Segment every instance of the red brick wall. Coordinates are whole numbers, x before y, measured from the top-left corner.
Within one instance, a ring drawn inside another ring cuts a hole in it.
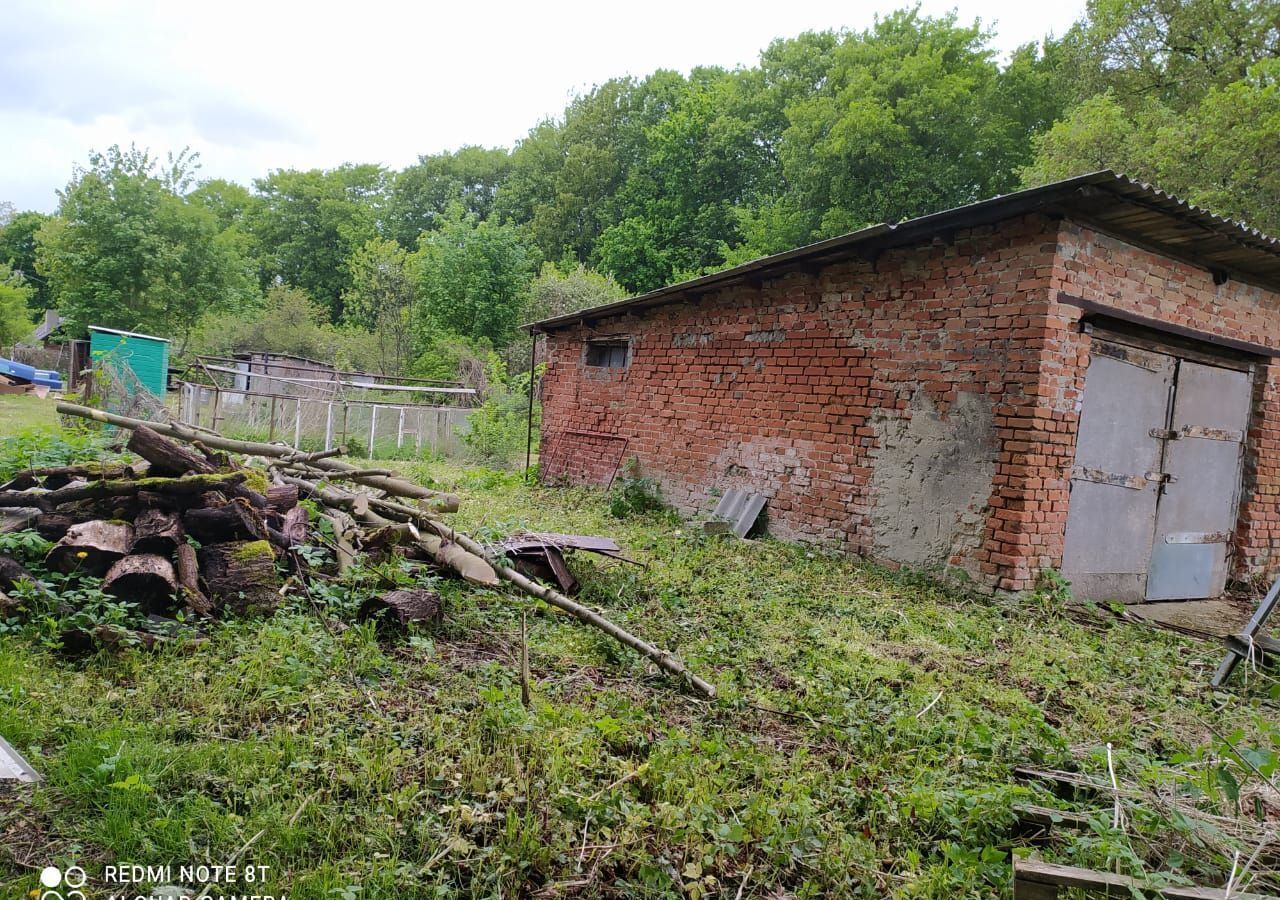
[[[977,395],[994,418],[993,486],[985,485],[973,509],[955,511],[977,519],[972,541],[962,542],[948,561],[995,579],[1025,544],[1020,521],[1025,442],[1021,440],[1027,406],[1035,401],[1039,355],[1055,324],[1048,319],[1047,290],[1053,267],[1057,225],[1039,216],[960,233],[949,243],[885,251],[873,262],[857,260],[830,265],[816,272],[787,274],[755,286],[733,286],[691,301],[659,307],[636,317],[618,316],[549,335],[544,395],[543,476],[603,482],[597,434],[619,435],[643,472],[659,480],[668,501],[688,511],[714,508],[713,489],[742,488],[767,494],[770,531],[782,537],[818,541],[861,553],[877,550],[872,524],[877,502],[873,472],[885,423],[927,413],[946,422],[960,394]],[[626,371],[584,368],[584,340],[626,334],[633,339],[631,365]]]
[[[1054,268],[1051,295],[1056,302],[1060,295],[1101,303],[1137,316],[1224,338],[1272,347],[1280,346],[1280,293],[1230,279],[1217,286],[1207,270],[1144,250],[1074,222],[1064,222],[1061,228],[1059,256]],[[1274,558],[1280,545],[1280,366],[1260,365],[1255,382],[1253,414],[1247,442],[1240,518],[1233,546],[1236,578],[1273,574],[1280,559]],[[1090,337],[1074,327],[1082,312],[1068,303],[1054,302],[1053,311],[1069,327],[1045,361],[1046,371],[1059,375],[1053,384],[1055,409],[1074,432],[1085,371],[1076,364],[1087,361]],[[1061,534],[1044,536],[1046,543],[1061,559]],[[1066,502],[1065,486],[1055,485],[1054,502]]]
[[[954,519],[925,523],[943,530],[941,562],[965,567],[993,586],[1017,591],[1031,586],[1039,570],[1061,564],[1075,436],[1090,338],[1078,330],[1081,309],[1059,301],[1059,293],[1115,306],[1141,316],[1255,343],[1280,346],[1280,296],[1232,281],[1217,287],[1206,271],[1143,251],[1072,223],[1032,215],[933,242],[721,290],[643,312],[604,319],[549,335],[544,397],[543,476],[605,484],[620,460],[635,456],[643,473],[659,480],[668,501],[687,511],[712,509],[717,491],[736,487],[766,494],[771,533],[902,561],[884,540],[885,508],[894,502],[881,477],[890,468],[904,468],[894,442],[946,437],[989,425],[992,445],[972,495],[944,498]],[[1264,565],[1280,541],[1280,368],[1274,366],[1257,392],[1238,547],[1242,573]],[[629,369],[605,370],[584,367],[584,341],[623,334],[633,339]],[[908,460],[894,491],[921,477],[916,468],[948,464],[935,448],[935,458]],[[975,470],[972,460],[952,461],[961,474]]]

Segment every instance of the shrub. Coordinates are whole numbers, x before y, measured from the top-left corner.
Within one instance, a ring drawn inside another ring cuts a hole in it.
[[[663,511],[668,508],[661,496],[659,487],[653,479],[641,475],[637,457],[631,457],[624,466],[620,477],[615,482],[609,494],[609,507],[611,514],[617,518],[622,519],[651,512]]]

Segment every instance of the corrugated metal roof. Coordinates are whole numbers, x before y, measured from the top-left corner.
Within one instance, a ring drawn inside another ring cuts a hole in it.
[[[150,335],[99,326],[91,326],[87,326],[89,331],[96,331],[124,336],[171,343],[171,339]]]
[[[542,320],[523,327],[536,333],[684,299],[684,294],[704,292],[752,275],[779,272],[799,263],[813,264],[845,258],[860,249],[882,248],[916,243],[950,230],[992,223],[1039,210],[1057,213],[1091,224],[1123,238],[1129,238],[1154,251],[1223,271],[1233,276],[1280,289],[1280,241],[1240,222],[1212,214],[1157,188],[1107,169],[1001,196],[890,225],[880,224],[669,286],[628,299]]]

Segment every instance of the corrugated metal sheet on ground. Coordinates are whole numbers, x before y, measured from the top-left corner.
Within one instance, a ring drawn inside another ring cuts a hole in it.
[[[713,514],[732,523],[732,530],[740,538],[745,537],[755,523],[767,500],[761,495],[747,493],[738,489],[729,489],[724,493]]]

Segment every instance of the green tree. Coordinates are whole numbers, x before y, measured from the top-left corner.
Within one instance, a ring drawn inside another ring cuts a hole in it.
[[[745,73],[700,68],[693,72],[675,102],[660,121],[646,129],[642,155],[631,168],[616,200],[621,220],[602,231],[593,253],[599,267],[614,274],[626,287],[644,291],[723,264],[726,245],[740,242],[737,208],[757,206],[777,188],[768,124],[761,122],[757,96],[760,81]]]
[[[371,370],[377,365],[378,355],[375,337],[362,329],[337,327],[330,324],[328,306],[314,302],[301,289],[280,284],[270,287],[260,303],[240,310],[211,312],[201,319],[191,338],[191,346],[197,352],[224,356],[233,352],[264,351],[291,354],[331,362],[344,369]]]
[[[260,201],[251,208],[248,227],[261,248],[260,274],[264,288],[278,280],[301,288],[329,308],[332,323],[342,321],[342,297],[352,284],[347,263],[355,249],[378,236],[378,224],[383,213],[388,174],[381,166],[347,164],[332,170],[278,170],[254,182]]]
[[[954,14],[936,19],[921,17],[917,11],[901,11],[879,20],[872,29],[848,35],[834,51],[827,78],[816,91],[787,105],[788,126],[780,154],[789,193],[767,216],[783,225],[791,244],[807,230],[806,239],[826,237],[880,221],[892,222],[1003,192],[1017,184],[1017,169],[1031,157],[1031,126],[1013,114],[1002,90],[1002,73],[989,46],[989,34],[977,26],[957,26]]]
[[[485,339],[502,348],[511,340],[525,306],[530,278],[536,264],[535,254],[527,248],[515,227],[496,224],[493,220],[481,221],[454,203],[439,230],[422,234],[419,250],[413,255],[420,302],[419,326],[425,338],[434,333],[451,333],[470,339]]]
[[[541,270],[530,286],[528,307],[524,318],[533,321],[564,315],[584,309],[625,299],[628,295],[627,291],[612,278],[594,271],[580,264],[565,271],[550,262],[543,264]]]
[[[37,274],[36,263],[36,234],[50,217],[37,211],[25,211],[14,214],[0,230],[0,269],[7,268],[18,274],[31,289],[28,294],[28,302],[32,312],[38,312],[50,307],[52,303],[48,282]]]
[[[1113,91],[1083,101],[1039,139],[1037,158],[1022,173],[1027,184],[1036,184],[1102,168],[1114,168],[1140,180],[1154,183],[1188,201],[1270,232],[1280,231],[1280,63],[1280,59],[1257,63],[1241,80],[1222,87],[1211,87],[1196,106],[1179,113],[1154,98],[1127,110]]]
[[[1280,229],[1280,176],[1276,176],[1280,134],[1280,6],[1261,0],[1091,0],[1086,17],[1057,47],[1059,88],[1078,102],[1036,140],[1036,157],[1021,172],[1025,184],[1035,184],[1102,168],[1112,168],[1157,185],[1195,203],[1269,231]]]
[[[28,312],[29,296],[33,291],[19,273],[9,272],[4,280],[0,280],[0,349],[29,337],[33,329],[33,324]]]
[[[1154,100],[1179,111],[1196,107],[1209,91],[1242,80],[1253,65],[1280,56],[1280,9],[1273,0],[1089,0],[1085,18],[1062,42],[1068,57],[1062,73],[1080,100],[1111,89],[1125,108]]]
[[[589,261],[600,232],[622,219],[616,197],[630,170],[643,157],[646,129],[660,122],[672,107],[684,86],[684,79],[679,73],[661,70],[643,79],[612,79],[573,101],[560,121],[542,121],[511,153],[511,171],[499,189],[494,208],[505,220],[524,224],[545,259]]]
[[[489,148],[466,146],[454,152],[420,157],[418,163],[399,172],[392,181],[387,206],[388,233],[409,250],[416,248],[419,234],[439,228],[451,203],[460,203],[466,211],[483,220],[490,216],[498,190],[511,169],[510,152],[504,148]]]
[[[91,155],[89,168],[78,170],[60,197],[59,215],[45,222],[37,233],[37,268],[50,284],[53,298],[73,333],[83,334],[90,323],[175,337],[183,346],[195,322],[207,310],[249,302],[254,292],[245,263],[230,244],[220,240],[216,219],[209,211],[190,204],[177,192],[188,185],[195,160],[181,155],[164,167],[143,151],[113,149]]]
[[[382,373],[401,374],[406,370],[413,350],[417,285],[410,270],[409,254],[393,240],[373,239],[354,252],[347,266],[351,276],[351,287],[344,295],[344,314],[348,323],[370,332],[376,338],[379,354],[379,368]]]

